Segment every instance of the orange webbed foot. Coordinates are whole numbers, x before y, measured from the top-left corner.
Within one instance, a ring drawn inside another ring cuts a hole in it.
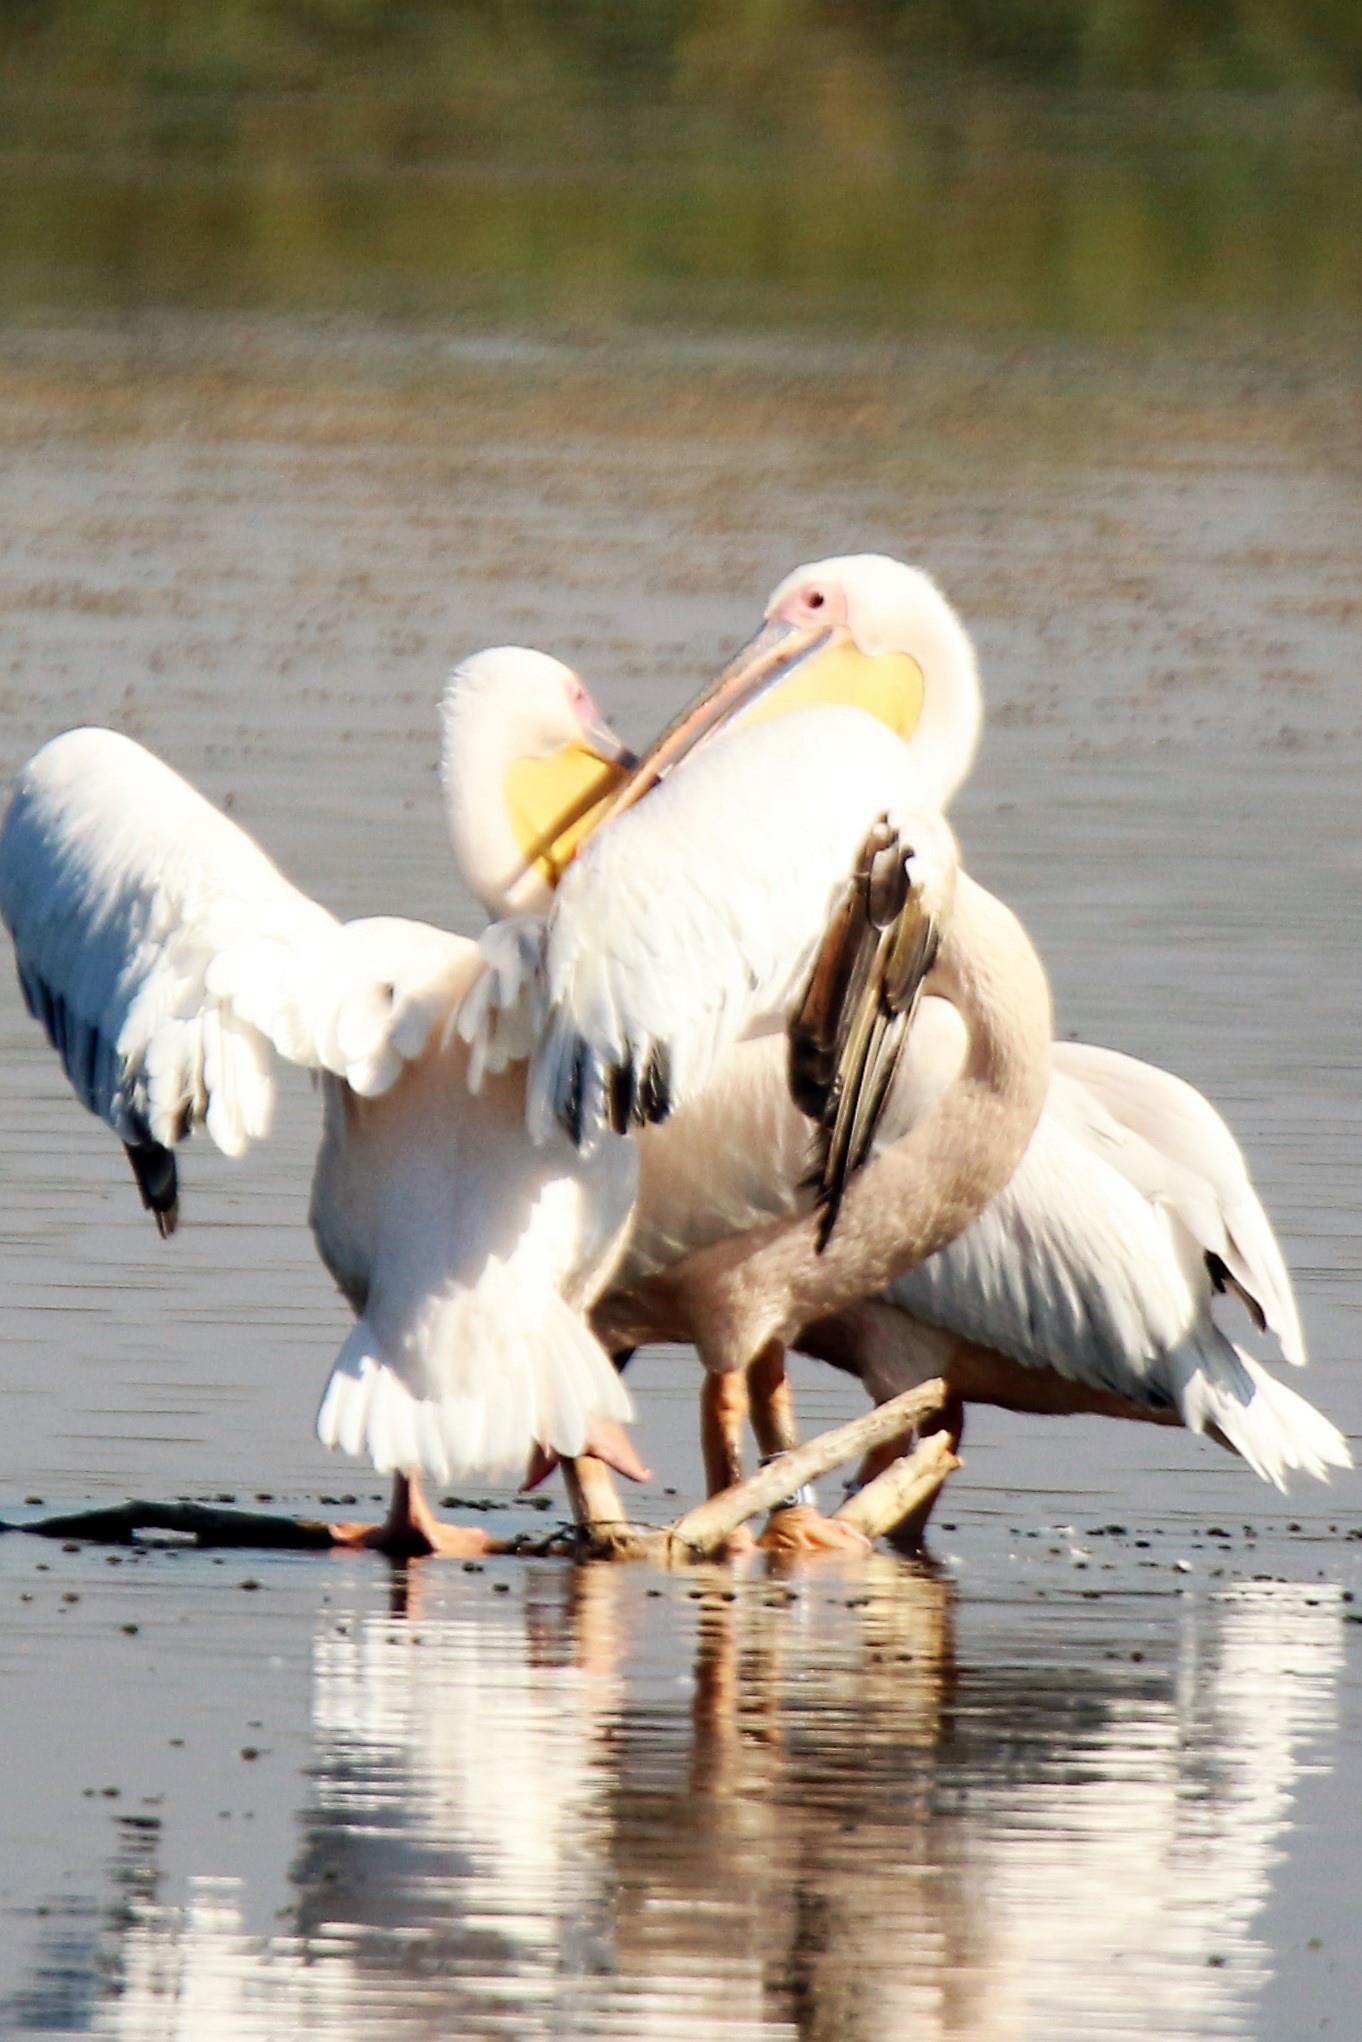
[[[460,1559],[480,1557],[496,1549],[492,1538],[481,1527],[447,1524],[429,1507],[416,1476],[396,1476],[395,1481],[389,1514],[381,1525],[345,1521],[327,1526],[337,1546],[380,1551],[393,1560],[435,1556]]]
[[[756,1542],[759,1550],[782,1557],[817,1558],[833,1556],[862,1558],[872,1550],[871,1541],[853,1525],[825,1516],[811,1505],[795,1504],[771,1511],[764,1530]]]

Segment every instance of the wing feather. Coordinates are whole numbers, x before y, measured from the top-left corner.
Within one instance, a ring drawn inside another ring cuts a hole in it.
[[[1173,1213],[1199,1245],[1216,1288],[1235,1290],[1260,1328],[1271,1331],[1288,1363],[1303,1365],[1307,1355],[1291,1279],[1272,1226],[1254,1189],[1241,1150],[1219,1113],[1196,1088],[1168,1072],[1115,1051],[1081,1043],[1055,1044],[1055,1068],[1072,1076],[1109,1117],[1108,1140],[1116,1166],[1153,1201]]]
[[[876,814],[900,815],[917,802],[919,789],[908,751],[885,727],[856,709],[824,707],[730,734],[700,750],[640,803],[590,840],[561,882],[546,927],[543,972],[547,1022],[539,1034],[530,1093],[532,1134],[541,1139],[555,1118],[587,1150],[608,1130],[655,1121],[705,1089],[728,1050],[745,1035],[785,1025]]]
[[[1152,1160],[1089,1089],[1091,1060],[1113,1054],[1096,1051],[1058,1059],[1048,1107],[1011,1182],[956,1241],[894,1282],[885,1298],[925,1326],[1118,1397],[1139,1409],[1177,1414],[1192,1431],[1212,1431],[1279,1487],[1294,1468],[1322,1477],[1330,1467],[1351,1465],[1348,1444],[1330,1422],[1271,1378],[1259,1362],[1229,1340],[1213,1318],[1205,1244],[1186,1219],[1186,1200],[1169,1197],[1167,1170],[1159,1176],[1157,1195],[1148,1188]]]
[[[275,1100],[273,1057],[337,1072],[372,1091],[388,1085],[434,1021],[431,987],[444,985],[444,1014],[450,1011],[452,970],[461,995],[473,950],[459,939],[409,923],[339,923],[288,882],[255,842],[156,757],[113,731],[78,728],[50,742],[23,768],[0,834],[0,912],[14,940],[20,983],[28,1006],[45,1028],[79,1099],[124,1140],[142,1196],[165,1233],[176,1224],[174,1146],[199,1125],[231,1157],[268,1133]],[[411,1019],[421,997],[430,1011],[424,1033]],[[394,1023],[401,1016],[405,1051],[393,1050]]]
[[[936,918],[925,911],[908,873],[913,853],[887,815],[877,819],[860,850],[856,870],[812,968],[806,990],[787,1027],[791,1096],[817,1128],[815,1164],[810,1176],[821,1212],[816,1245],[822,1251],[836,1222],[848,1179],[868,1158],[940,937]]]

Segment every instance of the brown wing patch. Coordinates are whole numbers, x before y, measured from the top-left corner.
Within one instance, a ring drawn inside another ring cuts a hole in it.
[[[925,978],[938,954],[939,931],[912,888],[907,868],[912,852],[884,816],[867,835],[845,893],[833,917],[787,1031],[790,1092],[798,1108],[817,1124],[815,1159],[809,1179],[820,1211],[817,1245],[821,1253],[835,1225],[849,1176],[866,1162]]]

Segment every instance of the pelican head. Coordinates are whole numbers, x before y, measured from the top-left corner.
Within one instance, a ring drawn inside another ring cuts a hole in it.
[[[657,741],[608,812],[628,806],[701,742],[722,726],[831,702],[859,706],[893,729],[910,746],[931,799],[945,806],[970,768],[978,741],[983,709],[973,644],[952,607],[928,574],[884,555],[839,556],[799,567],[781,581],[767,603],[763,627]]]
[[[566,665],[536,650],[502,646],[477,653],[453,670],[442,701],[442,778],[450,837],[464,879],[492,917],[543,909],[578,843],[635,762],[600,714],[582,680]]]

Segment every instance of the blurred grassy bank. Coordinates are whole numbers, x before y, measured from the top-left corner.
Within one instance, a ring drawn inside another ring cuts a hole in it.
[[[1362,309],[1362,14],[1352,0],[869,0],[818,5],[809,0],[587,0],[415,6],[390,0],[0,0],[0,315],[10,321],[174,306],[558,324],[594,332],[641,320],[904,330],[956,327],[1129,335],[1180,320],[1344,328]]]

